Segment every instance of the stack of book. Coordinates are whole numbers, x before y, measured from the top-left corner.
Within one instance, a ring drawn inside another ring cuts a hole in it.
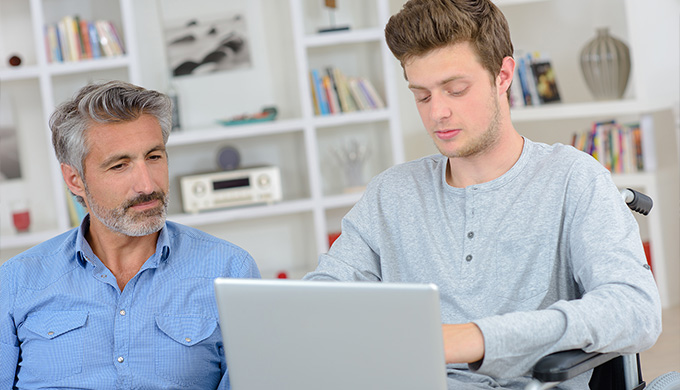
[[[586,131],[574,133],[571,145],[591,155],[613,173],[630,173],[641,172],[645,169],[643,159],[642,133],[639,124],[622,125],[612,121],[593,123],[592,128]]]
[[[561,101],[554,70],[551,64],[549,56],[538,53],[528,53],[516,52],[514,58],[516,63],[514,76],[510,91],[510,106],[514,108],[528,106],[535,106],[543,104],[559,102]]]
[[[372,84],[367,79],[360,77],[348,77],[338,69],[333,67],[329,67],[323,72],[317,69],[310,70],[310,78],[311,92],[315,115],[327,115],[365,110],[380,109],[385,107],[384,101],[377,92]]]
[[[50,24],[45,27],[45,40],[48,62],[67,62],[104,57],[111,57],[123,55],[125,50],[120,36],[112,22],[103,20],[91,21],[82,20],[77,16],[64,16],[58,23]]]

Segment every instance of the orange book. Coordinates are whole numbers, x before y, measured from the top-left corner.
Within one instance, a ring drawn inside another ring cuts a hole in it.
[[[79,20],[80,28],[80,33],[81,43],[84,55],[84,58],[90,59],[94,57],[93,56],[91,44],[89,36],[88,22],[84,20]]]

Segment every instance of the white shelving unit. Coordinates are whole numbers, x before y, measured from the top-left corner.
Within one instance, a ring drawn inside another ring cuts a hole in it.
[[[0,66],[0,90],[10,103],[2,108],[11,107],[13,122],[16,129],[21,160],[22,178],[0,182],[0,252],[16,252],[46,240],[70,228],[65,189],[59,165],[54,155],[51,144],[51,133],[48,127],[49,117],[57,104],[68,98],[88,81],[111,78],[125,79],[134,82],[139,82],[139,69],[137,61],[132,4],[131,0],[104,1],[100,0],[76,0],[72,1],[54,0],[4,0],[0,5],[0,58],[3,62]],[[76,14],[87,20],[110,19],[120,31],[125,45],[126,55],[75,62],[51,63],[47,60],[44,36],[44,26],[49,23],[55,23],[64,16]],[[29,232],[17,234],[11,224],[10,204],[18,199],[26,200],[30,209],[31,225]],[[21,55],[22,63],[19,67],[10,67],[4,63],[5,59],[15,53]]]
[[[654,272],[665,308],[680,303],[680,290],[677,284],[672,282],[680,273],[680,209],[680,165],[678,157],[678,125],[677,121],[678,89],[678,30],[677,19],[680,14],[680,7],[676,1],[662,0],[654,8],[634,0],[604,0],[595,4],[585,0],[496,0],[508,19],[515,49],[548,52],[551,57],[563,103],[513,109],[512,118],[516,128],[533,140],[549,143],[560,142],[570,144],[572,133],[589,128],[592,122],[613,119],[623,123],[639,122],[643,131],[643,143],[647,145],[646,171],[633,174],[613,174],[614,182],[621,188],[630,187],[643,191],[654,199],[655,204],[650,216],[639,218],[643,237],[650,240]],[[628,44],[631,54],[632,69],[626,94],[620,101],[594,101],[588,92],[580,72],[579,61],[580,51],[584,44],[595,35],[596,28],[608,26],[612,34]]]
[[[340,230],[340,217],[360,199],[361,191],[345,192],[341,167],[331,165],[329,149],[353,138],[366,143],[372,153],[365,167],[365,181],[385,169],[404,160],[394,79],[394,63],[384,42],[382,30],[389,16],[387,0],[374,1],[364,4],[357,4],[341,16],[352,24],[351,30],[319,34],[314,30],[324,24],[325,12],[315,0],[290,0],[287,10],[290,16],[290,31],[279,31],[279,40],[292,40],[291,53],[287,58],[270,58],[294,70],[295,86],[299,100],[293,103],[294,108],[282,111],[294,113],[292,117],[284,115],[275,121],[247,125],[223,127],[219,125],[186,129],[172,134],[168,143],[169,151],[172,201],[169,220],[191,225],[240,245],[250,252],[256,260],[264,277],[271,277],[284,270],[292,277],[300,277],[315,267],[319,254],[328,250],[328,233]],[[266,164],[277,165],[281,171],[284,200],[279,203],[186,214],[179,208],[177,179],[183,175],[215,169],[214,158],[219,147],[226,144],[237,147],[242,157],[242,165]],[[314,115],[309,82],[309,71],[315,67],[336,66],[348,75],[368,77],[387,103],[384,109],[320,116]],[[351,62],[338,60],[338,56],[352,58]],[[204,158],[195,156],[200,151]]]

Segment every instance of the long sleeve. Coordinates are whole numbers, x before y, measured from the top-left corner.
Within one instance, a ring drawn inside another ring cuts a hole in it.
[[[566,233],[562,253],[569,261],[575,281],[583,293],[580,299],[558,301],[544,309],[530,312],[518,312],[484,318],[475,321],[485,336],[486,356],[478,372],[497,377],[511,377],[525,374],[539,358],[553,352],[571,349],[582,349],[586,351],[633,353],[652,347],[661,330],[661,315],[660,300],[651,271],[645,260],[637,224],[606,175],[598,175],[578,201],[573,213],[565,222]]]

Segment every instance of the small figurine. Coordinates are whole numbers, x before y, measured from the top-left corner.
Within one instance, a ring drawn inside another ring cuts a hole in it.
[[[330,27],[326,28],[319,29],[318,32],[321,33],[339,31],[345,30],[349,30],[349,26],[336,26],[335,21],[335,10],[337,7],[335,0],[324,0],[325,6],[329,9]]]

